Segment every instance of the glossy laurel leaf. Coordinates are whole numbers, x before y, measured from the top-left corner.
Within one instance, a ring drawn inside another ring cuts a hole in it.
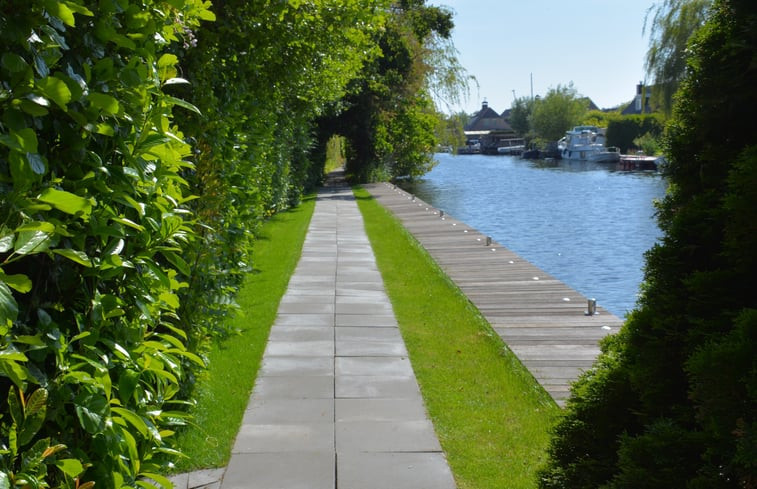
[[[52,188],[48,188],[37,197],[38,200],[50,204],[57,209],[72,215],[77,215],[86,218],[90,215],[93,205],[91,200],[66,191],[59,190]]]

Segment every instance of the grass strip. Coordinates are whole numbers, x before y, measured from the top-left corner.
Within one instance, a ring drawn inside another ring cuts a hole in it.
[[[177,440],[178,447],[187,457],[178,461],[175,471],[179,473],[200,469],[224,466],[228,463],[235,438],[238,432],[261,361],[271,327],[275,319],[279,304],[301,254],[302,246],[315,205],[315,196],[310,196],[294,209],[274,215],[259,231],[254,247],[254,271],[248,275],[236,298],[241,310],[231,321],[234,328],[241,333],[215,346],[209,354],[209,366],[198,381],[195,392],[197,404],[192,410],[193,426],[179,433]]]
[[[365,189],[353,188],[355,193],[376,258],[429,413],[456,480],[459,489],[533,488],[537,485],[536,472],[545,461],[550,429],[561,410],[509,349],[478,310],[446,275],[422,247],[387,210],[375,201]]]

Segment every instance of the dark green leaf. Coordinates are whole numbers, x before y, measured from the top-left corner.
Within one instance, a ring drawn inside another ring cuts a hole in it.
[[[165,100],[171,104],[181,107],[196,113],[202,115],[200,110],[192,104],[184,100],[175,97],[169,96],[165,96]]]
[[[46,107],[37,103],[35,103],[29,100],[22,100],[20,106],[23,111],[33,116],[39,117],[47,115],[49,113]]]
[[[28,63],[20,56],[16,54],[5,52],[0,59],[0,65],[11,73],[19,73],[24,71],[29,68]]]
[[[9,134],[4,134],[0,135],[0,143],[8,147],[13,150],[23,153],[36,153],[38,148],[38,142],[35,131],[30,128],[24,128],[17,131],[11,130]]]
[[[16,425],[22,424],[24,420],[24,413],[23,406],[18,393],[15,387],[11,386],[8,392],[7,400],[8,404],[8,408],[10,412],[11,417]]]
[[[52,252],[59,255],[69,259],[79,264],[89,268],[93,267],[93,264],[90,258],[82,251],[70,249],[58,248],[60,249],[53,249]]]
[[[15,321],[18,315],[18,305],[9,287],[4,283],[0,281],[0,323],[4,325],[9,321]]]
[[[120,416],[135,428],[143,437],[147,438],[149,435],[148,427],[144,420],[137,414],[127,409],[118,407],[111,408],[112,412]]]
[[[11,489],[11,485],[8,474],[4,471],[0,471],[0,489]]]
[[[25,409],[25,418],[23,424],[20,425],[18,436],[18,442],[20,446],[25,445],[30,442],[39,430],[43,423],[46,417],[47,390],[43,388],[39,388],[28,397]]]
[[[109,412],[107,401],[104,396],[93,394],[81,394],[74,400],[76,413],[82,427],[86,431],[92,434],[101,433],[105,428],[107,419]]]
[[[5,275],[0,269],[0,280],[15,290],[21,293],[26,293],[30,291],[32,287],[32,281],[25,275],[21,274]]]
[[[40,231],[22,231],[18,233],[15,245],[15,253],[21,255],[25,255],[37,253],[45,251],[49,246],[51,238],[51,233]]]
[[[139,373],[133,370],[125,370],[121,375],[119,379],[119,397],[124,400],[130,400],[134,393],[139,380]]]
[[[0,239],[0,253],[5,253],[13,249],[15,238],[15,234],[4,234]]]

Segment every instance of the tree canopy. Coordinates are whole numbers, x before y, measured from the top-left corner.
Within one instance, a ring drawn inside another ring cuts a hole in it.
[[[587,101],[578,96],[577,91],[571,83],[566,86],[559,85],[555,88],[551,88],[543,99],[534,100],[530,120],[530,126],[537,136],[549,141],[555,141],[563,137],[566,131],[580,123],[588,109]]]
[[[381,53],[364,67],[362,76],[354,80],[346,97],[319,121],[319,138],[322,146],[332,134],[338,133],[346,137],[349,149],[347,167],[348,174],[360,181],[382,179],[398,176],[419,176],[430,170],[434,163],[432,156],[437,143],[435,132],[438,121],[432,93],[438,98],[454,99],[467,82],[449,40],[453,26],[452,13],[445,8],[425,5],[425,0],[393,2],[383,30],[374,37]]]

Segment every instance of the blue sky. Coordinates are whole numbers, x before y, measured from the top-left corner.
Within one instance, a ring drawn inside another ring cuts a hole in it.
[[[648,35],[642,35],[645,16],[655,0],[429,0],[430,4],[448,6],[455,13],[453,39],[461,63],[478,81],[480,89],[472,85],[469,100],[462,106],[453,109],[473,112],[479,109],[484,98],[495,111],[501,112],[511,106],[514,89],[516,97],[531,96],[531,74],[533,74],[533,94],[544,96],[549,89],[572,82],[579,94],[590,97],[600,108],[613,107],[632,100],[638,82],[645,80],[644,61],[648,45]]]

